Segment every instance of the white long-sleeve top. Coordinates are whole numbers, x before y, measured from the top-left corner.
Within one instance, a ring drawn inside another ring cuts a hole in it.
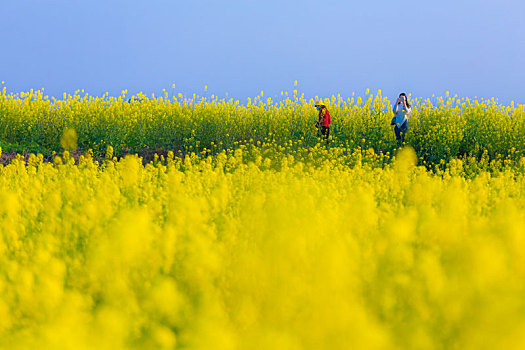
[[[410,113],[411,113],[411,108],[409,107],[404,108],[406,107],[401,103],[399,103],[395,105],[394,104],[393,111],[395,115],[395,122],[398,127],[401,127],[405,121],[408,121]]]

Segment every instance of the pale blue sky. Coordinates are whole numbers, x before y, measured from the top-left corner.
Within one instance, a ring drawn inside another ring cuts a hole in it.
[[[282,90],[293,91],[293,81],[298,79],[298,90],[308,97],[318,94],[324,97],[339,93],[346,97],[353,92],[361,96],[368,87],[373,93],[379,89],[392,99],[402,90],[421,97],[441,95],[447,90],[462,97],[495,97],[504,103],[525,103],[525,0],[481,1],[466,0],[414,1],[290,1],[197,1],[148,1],[2,0],[0,7],[0,28],[2,35],[0,55],[0,80],[4,80],[9,92],[25,91],[44,87],[47,94],[56,96],[82,88],[92,95],[100,95],[107,91],[116,96],[125,88],[132,94],[142,91],[149,94],[176,85],[175,92],[204,94],[204,85],[208,85],[208,92],[244,101],[264,90],[266,96],[278,96]]]

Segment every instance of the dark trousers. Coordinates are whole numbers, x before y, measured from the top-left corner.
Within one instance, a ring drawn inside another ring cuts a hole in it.
[[[405,136],[408,131],[408,122],[406,121],[400,126],[402,127],[398,127],[397,124],[394,128],[394,130],[396,137],[396,139],[400,145],[401,144],[405,141]]]
[[[320,126],[318,130],[318,137],[322,137],[324,139],[328,142],[329,133],[330,133],[330,127]]]

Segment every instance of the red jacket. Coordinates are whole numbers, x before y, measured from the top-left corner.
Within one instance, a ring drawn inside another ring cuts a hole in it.
[[[319,113],[319,121],[320,125],[325,127],[329,127],[331,122],[331,119],[329,111],[325,108],[323,108]]]

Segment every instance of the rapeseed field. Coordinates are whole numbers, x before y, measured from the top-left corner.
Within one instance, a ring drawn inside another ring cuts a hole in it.
[[[337,96],[325,100],[335,124],[327,146],[312,132],[312,104],[296,93],[275,103],[262,95],[246,104],[209,98],[138,97],[124,98],[66,96],[63,100],[48,99],[41,91],[13,95],[5,92],[0,98],[1,138],[4,152],[17,147],[37,147],[41,152],[21,154],[0,167],[0,349],[316,349],[522,349],[525,345],[525,252],[525,114],[523,105],[501,106],[495,101],[473,101],[452,97],[438,98],[436,104],[416,99],[406,146],[398,149],[390,125],[390,102],[379,95],[347,101]],[[166,151],[147,162],[135,153],[147,148]]]

